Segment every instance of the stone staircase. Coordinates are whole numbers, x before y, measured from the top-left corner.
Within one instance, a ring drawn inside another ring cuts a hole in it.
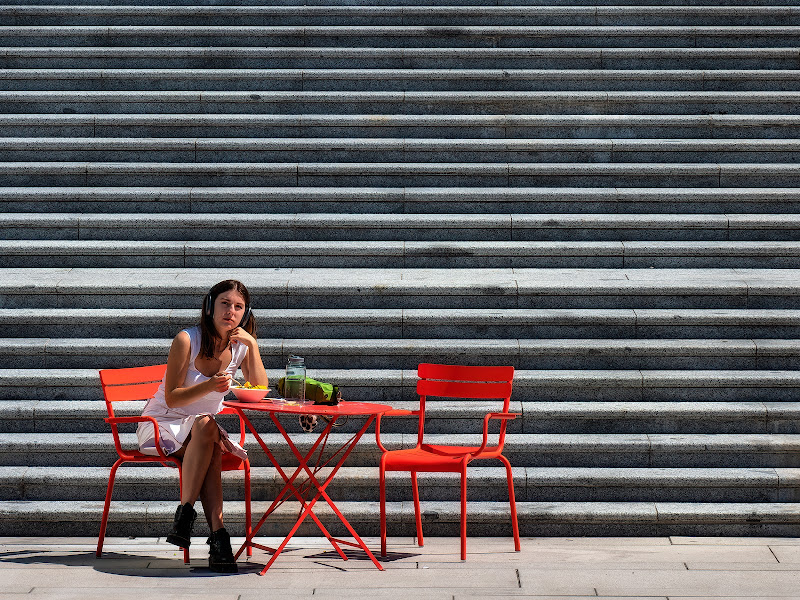
[[[221,278],[241,278],[253,293],[260,344],[269,375],[277,378],[289,352],[305,355],[311,376],[340,383],[347,398],[413,408],[417,363],[512,364],[517,368],[512,408],[524,416],[510,424],[506,451],[514,466],[522,535],[797,535],[800,530],[800,160],[800,8],[781,0],[638,4],[615,1],[516,0],[485,7],[477,0],[398,0],[292,3],[247,0],[224,6],[201,0],[153,0],[146,6],[110,2],[7,0],[0,8],[0,246],[0,535],[96,535],[113,450],[96,370],[164,362],[173,335],[196,320],[202,294]],[[163,535],[176,505],[177,477],[169,468],[120,469],[108,535]],[[377,445],[368,433],[329,490],[361,534],[378,533]],[[470,534],[510,535],[503,472],[499,466],[473,467],[469,487]],[[431,440],[470,444],[479,428],[486,403],[431,400],[427,428]],[[450,475],[420,476],[426,533],[458,535],[458,486]],[[413,512],[407,475],[388,477],[390,534],[413,535]],[[277,494],[279,478],[251,439],[254,499],[260,508]],[[243,518],[241,476],[225,474],[227,520],[238,535]],[[387,446],[414,444],[415,424],[396,418],[383,423]],[[287,505],[265,533],[285,532],[296,511]],[[276,434],[266,435],[282,465],[294,461]],[[302,448],[314,441],[293,424]],[[333,435],[341,440],[357,424],[349,422]]]

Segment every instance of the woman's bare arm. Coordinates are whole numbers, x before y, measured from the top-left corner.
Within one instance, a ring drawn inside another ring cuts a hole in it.
[[[241,367],[245,379],[254,385],[268,385],[268,378],[265,370],[256,339],[254,338],[242,328],[237,328],[231,331],[230,338],[232,342],[241,343],[246,345],[248,349]]]
[[[187,387],[182,387],[187,374],[191,355],[191,343],[188,333],[182,331],[173,340],[168,356],[165,383],[165,401],[168,407],[176,408],[188,405],[212,391],[226,392],[228,388],[229,378],[227,374],[218,374],[212,377],[207,381]]]

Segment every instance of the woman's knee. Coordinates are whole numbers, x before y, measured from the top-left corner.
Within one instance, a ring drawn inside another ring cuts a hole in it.
[[[196,419],[192,429],[192,439],[199,439],[206,443],[216,443],[220,440],[219,428],[215,420],[211,416],[205,415]]]

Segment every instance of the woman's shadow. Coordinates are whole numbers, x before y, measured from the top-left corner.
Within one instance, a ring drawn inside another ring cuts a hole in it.
[[[158,578],[169,577],[228,576],[237,574],[224,574],[212,572],[208,567],[205,559],[198,558],[188,565],[183,562],[182,554],[172,558],[164,556],[138,554],[134,552],[123,553],[107,551],[98,559],[94,551],[74,550],[40,550],[22,549],[0,551],[0,566],[12,564],[25,565],[61,565],[67,567],[89,567],[99,572],[132,577],[154,577]],[[254,563],[239,562],[239,574],[257,573],[264,567]]]
[[[28,549],[0,551],[0,567],[5,564],[32,565],[59,565],[67,567],[90,567],[99,572],[132,577],[178,578],[183,577],[214,577],[260,573],[268,559],[268,555],[256,558],[256,562],[238,562],[239,572],[231,574],[211,572],[204,558],[196,558],[189,564],[185,564],[181,553],[176,553],[175,557],[106,551],[99,559],[93,550],[36,550]],[[347,570],[347,562],[341,560],[337,553],[332,551],[312,553],[301,558],[308,560],[309,569],[320,566],[320,560],[335,559],[340,570]],[[381,564],[419,556],[411,553],[390,552],[384,557],[376,557]],[[366,553],[361,550],[343,550],[350,561],[370,560]],[[299,549],[285,548],[282,554],[301,551]],[[326,566],[333,566],[333,560]]]

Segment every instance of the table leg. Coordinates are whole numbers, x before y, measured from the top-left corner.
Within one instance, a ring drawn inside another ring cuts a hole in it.
[[[328,422],[315,443],[305,456],[301,454],[276,416],[271,414],[272,420],[288,444],[299,463],[289,481],[279,465],[275,466],[287,482],[284,489],[291,485],[291,490],[301,503],[302,510],[295,524],[280,546],[272,555],[269,561],[260,574],[263,576],[291,539],[307,516],[311,516],[314,521],[343,560],[349,560],[337,543],[336,539],[330,534],[313,511],[313,506],[321,495],[317,493],[308,503],[291,483],[301,470],[305,470],[312,484],[319,489],[319,484],[307,466],[309,460],[314,454],[322,441],[327,439],[335,421]],[[349,453],[349,449],[336,465],[326,481],[325,486],[331,480],[343,461]],[[356,437],[350,440],[351,449],[357,441]]]
[[[260,528],[272,512],[284,501],[283,496],[289,491],[297,498],[302,507],[306,507],[306,500],[293,484],[296,478],[302,470],[303,465],[301,460],[301,465],[296,468],[291,477],[287,476],[273,455],[256,430],[244,414],[242,414],[243,420],[270,461],[285,481],[284,487],[280,491],[275,499],[256,525],[246,537],[245,541],[233,558],[237,559],[246,548],[255,547],[277,555],[280,551],[270,547],[254,543],[253,539]],[[347,560],[346,556],[335,542],[333,538],[318,518],[312,512],[312,518],[343,559]],[[308,457],[312,456],[322,440],[326,438],[330,431],[332,424],[321,435],[308,453]],[[278,421],[278,428],[287,439],[288,435]],[[273,416],[273,421],[277,420]]]
[[[272,413],[271,417],[276,426],[286,440],[299,463],[291,477],[287,478],[280,466],[276,464],[276,468],[286,482],[279,496],[288,488],[293,493],[300,503],[302,509],[295,527],[273,557],[270,564],[282,549],[308,514],[310,515],[325,536],[343,560],[349,560],[338,545],[336,540],[328,531],[316,515],[311,510],[307,515],[303,514],[309,505],[302,493],[291,483],[304,468],[308,473],[307,464],[309,460],[323,441],[327,443],[327,439],[332,429],[334,421],[329,422],[304,458],[300,453],[278,419]],[[330,480],[338,467],[331,472]],[[313,485],[318,485],[314,480]]]
[[[291,450],[300,463],[300,467],[306,472],[311,482],[318,491],[305,508],[298,519],[297,523],[278,550],[278,554],[282,550],[308,515],[310,514],[319,525],[318,520],[313,512],[313,506],[322,496],[356,541],[353,543],[333,538],[327,538],[336,547],[334,541],[361,548],[380,571],[384,569],[338,508],[325,490],[357,443],[374,419],[374,416],[370,416],[362,427],[351,439],[346,450],[328,476],[325,482],[321,485],[313,473],[308,467],[308,460],[313,454],[313,449],[304,458],[276,417],[272,414],[272,419],[286,440]],[[318,445],[320,440],[328,435],[333,424],[333,420],[326,427],[314,448]],[[272,557],[262,573],[265,573],[277,556],[277,552]]]
[[[306,455],[302,455],[274,413],[270,413],[271,418],[299,463],[291,476],[287,476],[254,427],[244,414],[241,414],[245,423],[268,458],[284,480],[285,484],[264,515],[246,538],[245,542],[236,554],[237,559],[245,548],[254,547],[264,550],[272,554],[269,561],[260,574],[264,575],[295,534],[305,519],[310,515],[325,536],[343,560],[348,560],[338,544],[343,544],[361,548],[380,571],[384,569],[335,504],[325,490],[374,419],[374,416],[369,416],[362,428],[335,452],[333,456],[346,449],[326,479],[325,484],[321,484],[307,464],[322,442],[327,440],[335,420],[330,421]],[[277,549],[254,543],[253,539],[270,514],[283,502],[288,493],[294,495],[301,504],[301,511],[293,528]],[[331,535],[313,511],[313,507],[321,496],[325,500],[356,541],[356,543],[335,538]],[[305,471],[311,484],[317,489],[317,493],[307,502],[302,493],[293,483],[301,471]]]

